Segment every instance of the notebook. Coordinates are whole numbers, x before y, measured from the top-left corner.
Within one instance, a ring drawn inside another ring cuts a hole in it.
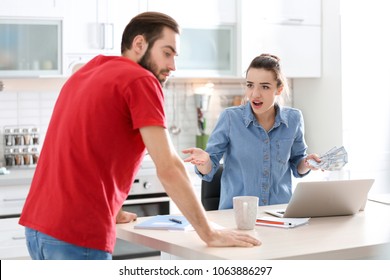
[[[194,230],[190,223],[187,220],[184,216],[174,215],[158,215],[150,218],[139,223],[134,226],[134,229],[143,229],[166,230],[172,230],[187,231]]]
[[[368,193],[374,183],[374,179],[360,179],[358,180],[324,181],[314,182],[299,182],[286,208],[284,209],[276,209],[264,211],[267,213],[278,217],[289,218],[316,217],[336,216],[347,215],[352,215],[356,213],[360,210],[364,210]]]
[[[134,225],[134,229],[144,229],[176,231],[194,231],[193,227],[185,217],[181,215],[156,215],[158,216],[153,216],[145,220]],[[225,228],[211,221],[210,221],[210,225],[215,229],[220,230]]]

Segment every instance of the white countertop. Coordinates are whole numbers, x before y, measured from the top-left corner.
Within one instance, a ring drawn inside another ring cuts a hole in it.
[[[0,186],[21,185],[30,185],[36,168],[26,168],[22,169],[14,168],[9,168],[10,174],[0,175]],[[195,174],[194,170],[194,166],[192,164],[184,163],[191,177],[192,182],[196,187],[200,187],[201,179]],[[143,175],[155,175],[156,171],[154,168],[150,168],[150,165],[144,164],[141,170]]]
[[[138,243],[184,259],[310,259],[390,259],[390,224],[386,222],[390,219],[390,206],[369,201],[366,206],[366,210],[351,216],[345,216],[314,218],[310,219],[309,224],[291,229],[262,226],[256,226],[255,230],[245,232],[256,236],[263,242],[262,246],[250,248],[215,248],[207,247],[194,231],[182,232],[155,230],[138,230],[133,228],[135,224],[144,221],[147,217],[137,219],[137,222],[117,225],[117,237],[132,242]],[[224,210],[222,211],[210,211],[206,213],[210,220],[226,228],[235,228],[233,210]],[[264,210],[281,206],[279,205],[259,207],[259,216],[265,215]]]
[[[10,171],[10,174],[0,175],[0,186],[22,185],[30,185],[35,171],[35,168],[21,169],[15,169],[9,168],[11,169],[6,169]]]

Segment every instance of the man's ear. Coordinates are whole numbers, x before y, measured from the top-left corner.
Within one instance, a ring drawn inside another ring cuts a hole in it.
[[[143,56],[146,51],[148,45],[143,35],[137,35],[134,39],[132,45],[132,49],[136,52],[137,56]]]

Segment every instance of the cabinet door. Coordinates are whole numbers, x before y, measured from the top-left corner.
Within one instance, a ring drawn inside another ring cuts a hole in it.
[[[0,186],[0,218],[10,216],[20,215],[28,193],[29,189],[28,185],[17,185],[13,186]]]
[[[59,20],[46,20],[30,19],[2,18],[0,21],[0,36],[2,40],[0,43],[0,76],[9,77],[37,77],[41,75],[58,75],[62,73],[62,22]]]
[[[281,59],[281,64],[282,70],[286,76],[290,78],[309,77],[321,77],[321,28],[317,26],[303,26],[268,24],[264,24],[257,29],[256,35],[243,39],[243,41],[251,42],[243,45],[242,50],[242,63],[243,71],[245,71],[254,57],[264,53],[268,53],[276,55]]]
[[[254,1],[250,1],[251,10],[255,11],[258,15],[257,19],[265,20],[276,23],[287,24],[321,25],[321,0],[271,0],[273,1],[265,0],[256,0]],[[241,1],[245,2],[248,0],[243,0]]]
[[[108,2],[107,8],[108,6],[107,22],[112,23],[114,28],[113,33],[113,46],[112,53],[117,54],[115,55],[120,55],[122,35],[125,28],[132,18],[137,15],[140,11],[140,1],[144,0],[114,0],[116,1],[104,0]]]
[[[200,0],[194,1],[172,0],[148,0],[148,4],[147,9],[150,11],[157,11],[165,13],[171,16],[182,26],[189,27],[193,27],[209,25],[213,25],[231,23],[236,23],[236,0]]]
[[[98,12],[96,2],[96,0],[85,0],[81,1],[75,0],[71,0],[66,2],[65,10],[64,27],[64,53],[89,53],[98,51],[98,39],[97,35],[98,31],[98,17],[97,19]]]
[[[0,7],[0,16],[15,17],[36,17],[40,18],[45,17],[63,17],[64,5],[65,0],[29,0],[1,0]]]
[[[64,60],[64,72],[68,75],[72,74],[72,69],[79,64],[85,63],[98,54],[120,55],[121,42],[123,30],[133,17],[139,13],[139,0],[117,0],[113,1],[105,0],[85,0],[81,1],[77,0],[71,0],[66,2],[66,15],[64,21],[64,51],[65,55]]]
[[[0,259],[30,259],[30,258],[26,244],[26,241],[24,231],[24,227],[18,224],[18,218],[12,218],[10,219],[0,219]]]
[[[241,24],[241,72],[243,75],[250,62],[254,57],[263,53],[267,53],[274,54],[280,57],[283,70],[287,77],[291,78],[306,77],[320,77],[321,73],[321,0],[279,0],[275,1],[255,0],[242,0],[240,2],[242,19]]]

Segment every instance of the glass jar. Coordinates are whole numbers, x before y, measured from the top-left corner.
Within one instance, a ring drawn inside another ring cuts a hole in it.
[[[23,148],[23,164],[26,165],[31,165],[32,163],[32,155],[30,153],[30,149],[28,148]]]
[[[15,166],[21,166],[23,163],[23,158],[21,149],[17,148],[15,148],[13,152],[14,156],[14,160]]]
[[[15,145],[17,146],[22,145],[22,135],[20,134],[21,132],[19,128],[15,128],[13,131],[14,146]]]
[[[31,148],[32,164],[36,165],[37,164],[39,155],[38,150],[36,147],[32,147],[34,148]]]
[[[29,128],[24,128],[22,129],[23,139],[24,145],[30,145],[31,141],[31,137],[30,130]]]
[[[7,148],[4,150],[4,154],[6,166],[13,166],[15,162],[14,161],[13,149]]]

